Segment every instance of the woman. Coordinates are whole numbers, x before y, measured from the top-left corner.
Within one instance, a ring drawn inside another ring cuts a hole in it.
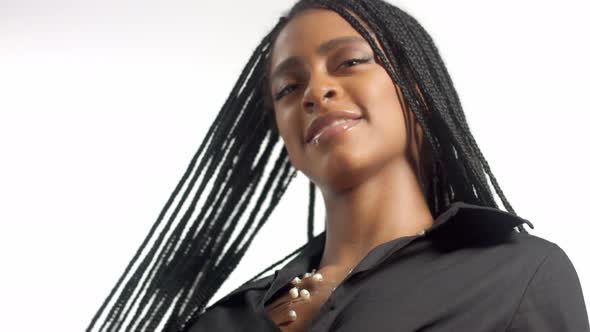
[[[556,244],[528,234],[523,224],[533,225],[514,213],[471,134],[454,87],[433,42],[419,23],[398,8],[378,0],[317,1],[299,1],[260,43],[156,224],[87,329],[114,330],[216,331],[588,331],[588,319],[577,273],[565,253]],[[309,242],[209,307],[208,302],[232,271],[298,171],[310,179]],[[313,210],[316,186],[320,189],[326,209],[326,231],[314,237]],[[265,169],[280,138],[284,144],[271,169]],[[240,224],[240,218],[254,194],[259,193],[249,216]],[[490,180],[507,211],[499,210],[486,178]],[[296,254],[295,258],[269,276],[260,277]],[[207,183],[213,185],[206,200],[198,201]],[[269,175],[263,186],[258,186],[264,173]],[[192,216],[200,201],[199,215]]]

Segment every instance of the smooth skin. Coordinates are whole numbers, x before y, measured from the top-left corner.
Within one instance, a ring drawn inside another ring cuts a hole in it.
[[[325,9],[307,9],[290,20],[278,35],[272,50],[270,83],[277,126],[292,165],[314,182],[322,194],[326,213],[326,244],[318,270],[324,277],[323,286],[313,285],[311,280],[307,280],[305,286],[311,288],[311,303],[291,301],[288,292],[266,306],[268,316],[284,331],[303,331],[317,314],[331,292],[362,259],[376,246],[400,237],[414,235],[432,226],[433,219],[419,183],[418,172],[422,142],[422,130],[405,104],[398,87],[391,79],[381,64],[377,62],[370,46],[350,24],[335,12]],[[361,122],[354,127],[316,145],[305,143],[306,128],[318,115],[337,110],[345,110],[362,114]],[[290,57],[299,57],[288,68],[279,71],[281,64]],[[292,308],[297,312],[298,318],[289,324],[287,313]],[[341,39],[319,52],[320,45],[336,39]],[[354,40],[340,37],[356,37],[361,40]]]

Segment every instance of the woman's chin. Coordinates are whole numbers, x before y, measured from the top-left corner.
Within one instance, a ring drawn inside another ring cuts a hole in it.
[[[337,159],[333,158],[329,160],[325,160],[319,167],[316,174],[320,174],[313,181],[332,191],[340,191],[355,187],[364,181],[369,177],[374,169],[371,165],[366,164],[367,159],[353,156],[350,152],[345,157],[342,153]]]

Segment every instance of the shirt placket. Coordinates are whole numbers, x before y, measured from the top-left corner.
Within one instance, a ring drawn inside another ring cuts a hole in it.
[[[397,239],[401,241],[391,243],[391,248],[385,251],[386,253],[377,257],[372,254],[379,254],[372,251],[353,269],[334,290],[320,308],[318,313],[306,330],[306,332],[323,332],[328,331],[339,312],[346,303],[342,303],[341,299],[345,297],[347,282],[356,275],[362,272],[370,270],[378,266],[386,259],[398,253],[404,248],[417,239],[424,237],[424,234],[423,234]]]

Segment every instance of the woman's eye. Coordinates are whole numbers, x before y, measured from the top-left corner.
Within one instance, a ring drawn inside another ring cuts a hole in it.
[[[367,61],[371,60],[367,58],[361,59],[356,58],[354,59],[350,59],[346,61],[345,61],[338,67],[346,66],[344,67],[348,67],[353,66],[357,64],[369,62]]]
[[[275,97],[275,100],[279,100],[280,99],[286,95],[293,89],[297,86],[293,84],[289,84],[291,85],[288,85],[278,92]]]
[[[355,58],[347,60],[340,64],[339,68],[343,66],[346,67],[350,67],[358,64],[370,62],[370,58]],[[288,94],[294,89],[298,86],[294,84],[291,84],[286,86],[278,92],[275,96],[275,100],[277,101]]]

